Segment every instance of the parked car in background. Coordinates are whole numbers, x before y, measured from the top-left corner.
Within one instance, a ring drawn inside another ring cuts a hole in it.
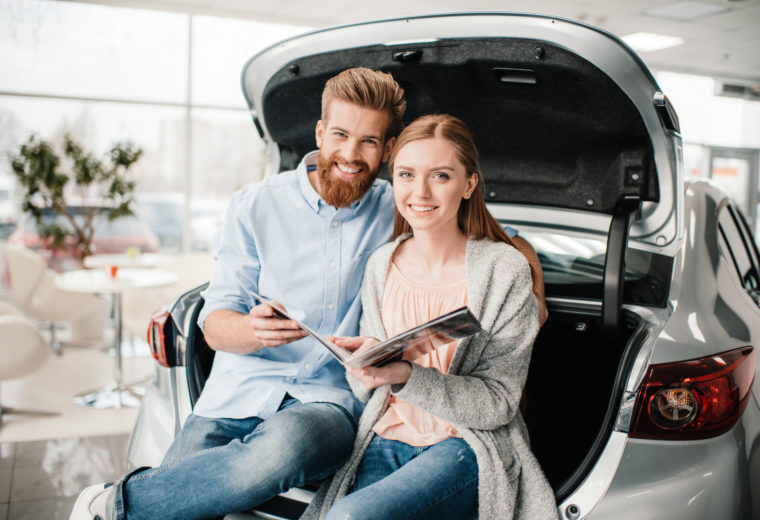
[[[110,221],[104,217],[96,219],[93,243],[93,254],[123,253],[129,248],[133,248],[140,252],[154,253],[159,251],[159,240],[150,230],[139,214],[135,213]],[[49,267],[57,271],[62,271],[82,267],[79,259],[73,239],[67,240],[67,248],[53,249],[49,241],[44,241],[38,236],[36,220],[29,214],[23,214],[19,219],[17,226],[8,238],[8,243],[20,243],[31,249],[36,251],[46,258]],[[58,222],[66,226],[66,220],[52,208],[46,208],[43,212],[43,221],[47,223]],[[83,215],[87,206],[72,206],[68,209],[76,215]]]
[[[157,235],[161,244],[162,251],[178,252],[183,248],[182,240],[184,231],[185,201],[184,195],[173,193],[157,193],[153,194],[137,194],[136,199],[136,209],[145,219],[151,231]],[[193,251],[209,251],[214,235],[221,225],[227,205],[227,200],[205,199],[195,197],[190,200],[189,215],[189,249]]]
[[[171,252],[179,252],[182,247],[184,204],[185,195],[176,193],[152,193],[148,194],[138,194],[135,198],[135,209],[145,221],[149,228],[159,239],[162,251]]]
[[[550,314],[535,343],[526,389],[524,414],[534,451],[554,489],[561,519],[759,519],[760,511],[760,384],[756,349],[760,341],[760,256],[745,218],[726,194],[706,181],[684,183],[680,129],[677,114],[641,60],[617,37],[580,23],[544,16],[481,13],[416,17],[345,26],[294,37],[258,53],[244,66],[242,85],[257,128],[267,143],[270,173],[291,169],[312,146],[324,81],[347,67],[362,65],[391,72],[407,93],[407,121],[428,112],[449,112],[468,123],[479,149],[487,201],[494,217],[513,226],[535,246],[544,269]],[[147,390],[128,446],[129,466],[157,466],[201,393],[214,356],[196,322],[202,305],[201,286],[179,297],[151,321],[150,340],[157,363],[156,379]],[[298,518],[314,488],[291,490],[251,512],[227,517]]]

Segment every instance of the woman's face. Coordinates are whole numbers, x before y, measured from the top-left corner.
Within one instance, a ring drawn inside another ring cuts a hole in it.
[[[392,171],[394,195],[397,209],[416,233],[420,231],[434,231],[451,232],[458,229],[457,214],[462,198],[469,197],[477,184],[477,174],[467,175],[465,168],[459,160],[454,145],[446,139],[437,137],[408,142],[397,153]]]

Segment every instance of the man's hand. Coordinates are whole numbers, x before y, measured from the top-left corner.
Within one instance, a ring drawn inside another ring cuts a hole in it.
[[[276,347],[302,338],[308,335],[294,321],[282,318],[276,315],[272,307],[267,304],[261,304],[251,309],[247,315],[224,309],[214,311],[207,316],[204,323],[204,336],[209,346],[215,350],[244,354],[251,353],[266,347]],[[272,302],[281,307],[280,303]]]
[[[382,367],[366,367],[361,369],[357,369],[346,367],[347,372],[357,379],[367,390],[371,390],[380,386],[391,384],[405,384],[411,376],[412,370],[411,364],[405,360],[388,364]]]
[[[295,322],[291,320],[283,318],[276,314],[271,305],[263,303],[252,308],[249,313],[250,323],[254,336],[258,341],[262,347],[275,347],[295,341],[304,337],[308,334]],[[283,310],[285,310],[284,306],[278,302],[271,302]]]

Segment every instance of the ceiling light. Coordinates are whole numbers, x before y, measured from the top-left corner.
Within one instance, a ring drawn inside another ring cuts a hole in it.
[[[638,32],[620,38],[637,52],[651,52],[677,46],[685,43],[682,38],[654,33]]]
[[[728,11],[729,7],[699,2],[685,1],[661,6],[644,12],[643,14],[656,17],[686,21],[718,14]]]

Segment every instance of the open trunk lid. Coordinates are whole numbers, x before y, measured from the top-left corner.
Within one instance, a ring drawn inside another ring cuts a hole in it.
[[[470,127],[478,147],[486,185],[487,201],[614,215],[626,201],[635,200],[637,215],[631,237],[662,246],[675,238],[677,162],[670,141],[678,130],[677,117],[646,67],[622,41],[603,31],[571,21],[535,15],[481,13],[416,17],[358,24],[312,32],[275,44],[250,59],[242,71],[242,88],[260,134],[270,145],[271,168],[276,172],[294,168],[304,154],[315,148],[314,127],[320,116],[320,97],[325,81],[347,67],[363,66],[390,72],[405,90],[408,106],[404,123],[424,113],[447,112],[462,118]]]

